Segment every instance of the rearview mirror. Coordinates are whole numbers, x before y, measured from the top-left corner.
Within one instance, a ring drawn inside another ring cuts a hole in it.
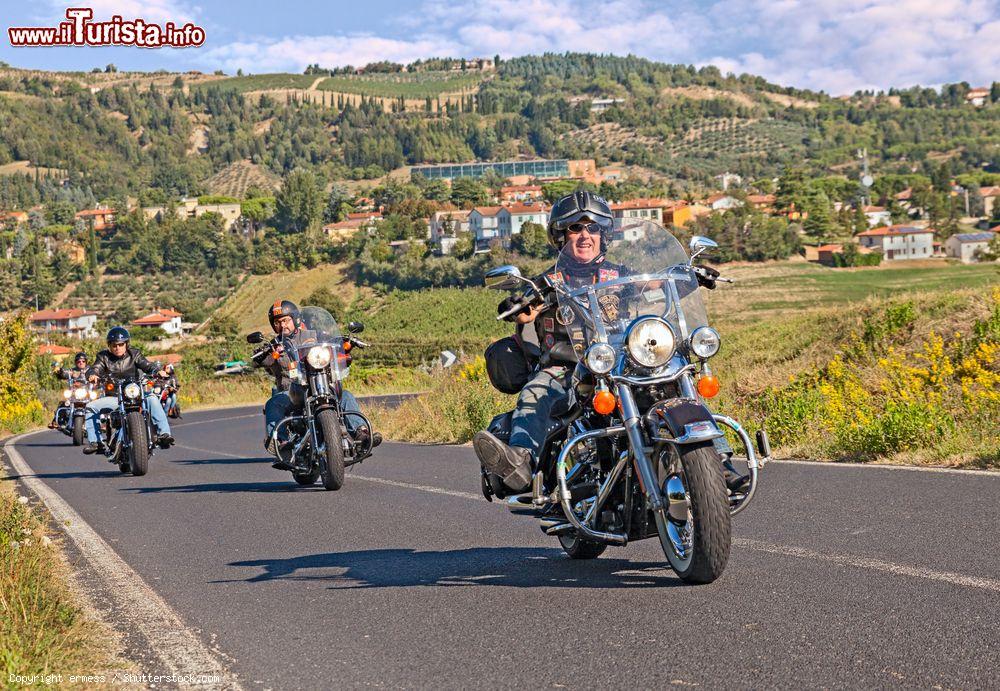
[[[265,340],[263,333],[259,331],[247,335],[246,340],[248,344],[256,344],[263,343]]]
[[[528,282],[522,276],[518,267],[513,265],[506,265],[492,268],[485,274],[484,283],[487,288],[499,290],[513,290],[520,286],[522,282]]]
[[[702,236],[693,236],[690,241],[689,245],[692,261],[699,255],[709,249],[717,248],[718,244],[712,239]]]
[[[365,326],[363,323],[359,321],[353,321],[348,324],[348,332],[354,334],[364,332]]]

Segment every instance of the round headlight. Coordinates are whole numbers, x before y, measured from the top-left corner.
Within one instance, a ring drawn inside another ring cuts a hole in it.
[[[139,397],[141,393],[141,389],[138,384],[133,382],[126,385],[124,389],[125,396],[131,399],[134,399]]]
[[[157,386],[153,390],[155,394],[160,394],[161,392],[161,388]]]
[[[675,350],[675,337],[673,331],[667,322],[655,317],[646,317],[638,320],[631,325],[628,331],[626,339],[629,354],[635,362],[642,366],[652,368],[663,366],[669,361]]]
[[[89,392],[89,396],[91,400],[95,400],[98,398],[98,394],[96,390],[92,390]]]
[[[71,397],[72,393],[70,389],[63,390],[63,394],[64,398],[68,399]]]
[[[690,338],[690,347],[692,352],[700,358],[710,358],[717,354],[721,345],[721,339],[718,333],[710,327],[704,326],[695,329]]]
[[[76,400],[81,400],[81,401],[85,399],[87,395],[86,389],[82,388],[78,388],[74,390],[73,395]]]
[[[331,349],[327,346],[315,346],[308,351],[306,358],[309,365],[315,369],[324,369],[330,364],[332,357]]]
[[[615,364],[616,360],[616,351],[611,345],[604,343],[595,343],[585,352],[584,359],[585,364],[593,373],[600,374],[605,374],[611,371]]]

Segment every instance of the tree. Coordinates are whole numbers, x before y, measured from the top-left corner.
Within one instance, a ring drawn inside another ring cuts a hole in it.
[[[860,202],[854,205],[852,227],[852,234],[855,235],[861,232],[868,230],[869,226],[867,217],[864,213],[861,203]]]
[[[75,207],[72,202],[66,201],[55,201],[47,205],[46,210],[47,219],[49,224],[72,224],[75,219]]]
[[[814,191],[809,196],[805,205],[808,215],[803,224],[806,233],[817,238],[827,237],[833,233],[834,227],[831,211],[831,205],[829,199],[823,191]]]
[[[339,184],[334,184],[331,189],[323,215],[323,221],[330,223],[342,221],[347,215],[351,209],[350,203],[351,195],[343,185]]]
[[[521,227],[520,232],[512,237],[511,244],[513,250],[523,255],[542,258],[549,256],[551,253],[546,230],[544,226],[533,222],[526,222]]]
[[[277,221],[280,227],[287,233],[300,233],[315,226],[321,218],[323,205],[321,193],[316,178],[312,173],[296,169],[285,178],[276,198]]]
[[[303,306],[315,306],[325,309],[339,321],[342,319],[346,312],[346,304],[344,300],[325,286],[320,286],[313,291],[303,302]]]
[[[471,178],[457,178],[452,182],[451,201],[461,208],[470,208],[474,206],[484,205],[488,203],[489,199],[489,194],[487,188],[478,180]]]

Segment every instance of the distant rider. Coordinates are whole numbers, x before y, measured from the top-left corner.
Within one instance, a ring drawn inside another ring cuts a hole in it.
[[[103,380],[117,381],[128,378],[137,378],[140,371],[149,375],[158,375],[163,377],[168,374],[159,368],[158,364],[149,361],[137,350],[130,347],[130,334],[123,326],[114,326],[107,334],[106,340],[108,348],[99,352],[91,373],[87,378],[93,383]],[[88,416],[87,432],[88,444],[82,451],[86,454],[93,454],[101,449],[99,419],[101,412],[115,408],[118,404],[117,396],[104,396],[92,402],[87,406]],[[156,443],[163,449],[169,448],[174,442],[166,415],[158,398],[151,392],[147,392],[146,397],[151,417],[157,432]]]
[[[170,411],[176,409],[179,388],[179,384],[174,366],[168,363],[163,370],[168,376],[165,378],[161,378],[158,382],[162,389],[167,390],[167,396],[163,407],[169,418]],[[176,417],[180,418],[179,413]]]
[[[275,301],[268,311],[268,320],[273,331],[280,340],[271,350],[264,350],[254,358],[254,364],[267,370],[275,378],[272,393],[264,408],[266,428],[265,448],[274,455],[278,454],[272,443],[272,435],[279,422],[290,414],[294,407],[289,391],[291,382],[288,372],[292,362],[287,353],[286,347],[300,347],[317,341],[317,332],[306,328],[296,304],[288,300]],[[360,443],[367,445],[369,430],[356,415],[344,415],[346,429]],[[361,413],[356,397],[344,388],[340,401],[341,411]],[[278,434],[280,443],[287,439],[287,431],[283,427]],[[371,442],[376,447],[381,441],[381,435],[376,433]],[[275,465],[283,468],[280,459]]]
[[[86,353],[81,351],[76,354],[74,360],[74,367],[67,370],[61,366],[57,366],[53,371],[53,375],[62,381],[68,380],[72,381],[85,381],[93,371],[88,365],[88,359]],[[57,429],[59,425],[58,421],[60,410],[66,407],[66,402],[61,402],[57,408],[52,421],[47,425],[51,429]]]

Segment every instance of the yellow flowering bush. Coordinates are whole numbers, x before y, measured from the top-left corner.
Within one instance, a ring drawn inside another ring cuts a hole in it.
[[[948,338],[932,330],[905,349],[902,335],[912,331],[915,312],[912,305],[890,306],[885,313],[865,320],[861,333],[852,334],[843,350],[833,357],[822,370],[792,378],[787,386],[768,390],[760,401],[764,415],[758,416],[777,446],[839,458],[867,459],[936,447],[949,448],[949,441],[957,436],[981,441],[1000,428],[1000,289],[993,292],[991,316],[975,322],[970,337],[958,332]]]
[[[37,398],[37,388],[33,378],[35,354],[34,342],[27,328],[27,313],[21,313],[0,323],[0,433],[9,432],[18,432],[26,428],[44,421],[44,414],[41,404]]]

